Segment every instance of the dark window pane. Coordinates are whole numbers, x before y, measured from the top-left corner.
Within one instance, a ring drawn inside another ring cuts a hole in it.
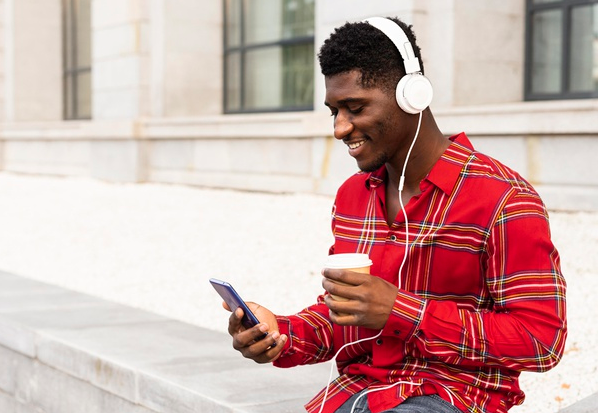
[[[598,91],[598,5],[587,5],[573,8],[571,14],[570,61],[569,92],[591,92]]]
[[[282,25],[282,2],[279,0],[252,0],[245,2],[244,28],[245,44],[250,45],[277,41],[281,39]]]
[[[303,44],[285,47],[283,51],[283,105],[287,107],[309,107],[313,103],[314,83],[314,48],[313,44]]]
[[[553,10],[539,11],[534,13],[532,21],[532,45],[531,80],[531,89],[532,93],[559,93],[561,89],[562,38],[562,13],[560,9]]]
[[[226,75],[226,109],[232,111],[241,109],[241,64],[240,53],[232,53],[227,56],[226,65],[227,72]]]
[[[226,37],[227,47],[236,47],[241,45],[241,0],[226,0],[225,6],[226,8]]]
[[[311,108],[313,104],[314,60],[314,18],[315,0],[225,0],[226,41],[225,52],[225,111],[268,111]],[[239,12],[242,20],[236,25],[236,17]]]
[[[91,0],[63,0],[64,66],[64,115],[66,119],[90,118],[92,109],[91,98],[91,65],[92,61],[91,42]]]
[[[260,48],[247,51],[245,59],[245,72],[244,76],[245,92],[245,104],[248,108],[257,109],[277,108],[281,106],[282,100],[281,80],[282,74],[282,49],[279,45],[274,47]]]
[[[91,66],[91,0],[78,0],[77,3],[76,39],[77,49],[77,67],[87,67]]]
[[[314,0],[285,0],[283,7],[283,31],[282,38],[288,38],[310,36],[314,36],[314,22],[315,18],[314,11]]]
[[[77,76],[77,94],[76,98],[77,106],[77,118],[91,118],[91,71],[85,72],[79,72]]]
[[[73,82],[74,76],[65,76],[64,101],[64,107],[65,111],[64,115],[66,119],[71,119],[75,118],[74,91],[74,87]]]

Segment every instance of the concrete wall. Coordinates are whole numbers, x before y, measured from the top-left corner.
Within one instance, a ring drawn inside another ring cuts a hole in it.
[[[149,48],[149,3],[142,0],[93,0],[92,5],[92,115],[93,120],[132,119],[148,115],[150,111],[149,98],[150,67]]]
[[[0,169],[13,172],[62,175],[84,175],[112,181],[141,182],[166,182],[254,190],[333,194],[340,183],[357,168],[342,144],[334,143],[331,119],[323,103],[325,93],[323,79],[315,65],[314,112],[231,115],[222,115],[222,11],[220,2],[189,0],[93,0],[92,36],[93,50],[93,121],[62,121],[61,83],[60,0],[0,1],[0,87],[1,120],[0,129]],[[598,209],[598,182],[591,151],[598,139],[598,100],[523,102],[524,0],[492,2],[441,0],[391,2],[374,0],[365,3],[352,0],[316,1],[315,42],[316,48],[341,24],[374,15],[396,15],[414,24],[423,53],[427,74],[436,90],[432,108],[445,135],[466,131],[478,147],[517,169],[542,191],[550,207],[561,209]]]
[[[164,4],[164,45],[163,58],[164,62],[163,81],[164,88],[163,105],[163,112],[154,116],[174,117],[205,116],[220,114],[222,110],[222,76],[223,70],[222,47],[222,6],[220,1],[173,0],[161,0]]]
[[[6,74],[6,46],[7,42],[6,35],[8,31],[6,27],[6,5],[4,0],[0,0],[0,91],[4,91],[0,95],[0,122],[5,121],[6,111],[6,97],[7,93]],[[0,161],[0,171],[2,166],[2,161]],[[0,148],[2,148],[2,143],[0,143]],[[2,158],[0,149],[0,158]]]
[[[4,71],[4,120],[8,122],[16,122],[60,120],[62,116],[62,59],[61,0],[32,0],[28,1],[4,0],[3,8],[4,28],[3,35],[4,51],[2,55]]]

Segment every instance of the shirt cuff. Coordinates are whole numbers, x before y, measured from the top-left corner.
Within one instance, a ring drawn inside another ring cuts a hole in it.
[[[382,335],[397,337],[405,341],[407,341],[417,333],[425,311],[427,301],[415,294],[402,290],[398,290],[397,296],[388,319],[383,329]]]
[[[284,316],[276,316],[279,332],[282,336],[283,334],[287,336],[287,340],[283,348],[281,355],[282,356],[288,353],[291,346],[292,337],[291,336],[291,322],[289,318]]]

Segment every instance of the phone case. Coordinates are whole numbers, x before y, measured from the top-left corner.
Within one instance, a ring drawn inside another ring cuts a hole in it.
[[[259,321],[232,286],[227,282],[212,278],[211,277],[210,282],[214,288],[228,305],[233,312],[239,307],[243,308],[244,314],[242,321],[243,326],[248,329],[260,323]]]

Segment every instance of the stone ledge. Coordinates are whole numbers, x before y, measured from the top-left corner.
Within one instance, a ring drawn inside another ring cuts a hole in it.
[[[559,413],[596,413],[598,410],[598,392],[592,395],[575,403],[572,405],[559,411]]]
[[[309,366],[288,370],[259,365],[243,359],[232,349],[227,335],[173,320],[154,314],[10,274],[0,271],[0,411],[59,413],[79,412],[84,405],[87,412],[107,412],[164,413],[179,412],[248,413],[297,412],[327,381],[329,365]]]

